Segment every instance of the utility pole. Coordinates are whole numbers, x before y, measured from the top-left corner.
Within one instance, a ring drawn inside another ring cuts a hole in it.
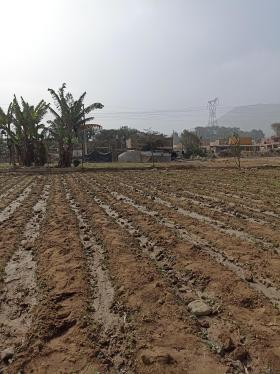
[[[217,97],[213,99],[208,101],[209,117],[208,122],[208,126],[216,126],[217,124],[216,112],[216,108],[219,102]]]
[[[85,118],[84,103],[83,106],[83,123],[82,140],[82,169],[84,165],[85,151]]]
[[[83,112],[84,128],[83,134],[84,148],[84,155],[87,155],[88,152],[87,147],[87,136],[86,121],[84,107],[84,103],[83,106]]]

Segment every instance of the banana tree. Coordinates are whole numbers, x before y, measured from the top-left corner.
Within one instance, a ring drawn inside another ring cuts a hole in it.
[[[42,165],[45,163],[46,157],[43,144],[42,131],[45,127],[41,122],[48,110],[49,105],[42,99],[36,106],[30,105],[21,97],[21,106],[19,103],[15,95],[13,101],[10,105],[6,115],[2,109],[0,111],[0,126],[7,134],[8,138],[16,152],[19,163],[25,166],[30,166],[33,164],[38,165]]]
[[[96,109],[102,109],[103,105],[100,103],[95,103],[85,107],[83,103],[86,95],[86,91],[81,95],[78,100],[74,100],[73,95],[69,92],[65,93],[66,85],[65,83],[58,90],[58,92],[52,89],[48,89],[54,101],[55,109],[52,107],[49,108],[54,117],[53,119],[48,121],[50,125],[49,130],[57,143],[59,152],[59,167],[70,167],[72,162],[73,152],[73,145],[78,139],[81,132],[82,125],[94,119],[94,117],[85,117],[91,112]]]
[[[0,106],[0,128],[2,131],[7,137],[7,145],[9,152],[9,160],[10,164],[15,164],[15,147],[14,142],[15,144],[15,137],[14,139],[13,134],[11,131],[11,127],[13,120],[12,112],[13,108],[13,103],[10,103],[6,113],[5,112]]]

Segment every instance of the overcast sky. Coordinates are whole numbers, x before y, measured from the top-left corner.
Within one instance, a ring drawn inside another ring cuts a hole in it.
[[[207,124],[207,100],[218,96],[220,101],[218,114],[222,114],[232,106],[260,103],[280,103],[280,26],[279,22],[280,0],[84,0],[0,0],[1,10],[0,32],[1,38],[0,105],[6,108],[14,93],[24,96],[31,104],[43,98],[50,102],[47,87],[58,88],[64,82],[76,96],[87,90],[87,103],[98,101],[104,103],[104,109],[96,114],[96,121],[106,128],[127,125],[141,129],[152,128],[167,132]]]

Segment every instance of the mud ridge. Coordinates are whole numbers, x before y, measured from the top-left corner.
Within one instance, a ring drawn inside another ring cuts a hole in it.
[[[262,209],[252,207],[252,205],[244,204],[244,193],[242,196],[234,194],[227,192],[217,191],[217,182],[215,179],[215,194],[221,195],[226,198],[230,197],[237,200],[239,206],[234,206],[240,211],[245,209],[245,212],[251,211],[266,217],[266,218],[275,218],[280,217],[280,215],[272,211],[269,211],[262,200],[247,199],[246,201],[249,201],[257,203],[261,203]],[[182,195],[194,198],[201,202],[201,199],[204,203],[205,200],[213,204],[214,203],[217,205],[232,204],[232,203],[213,196],[213,189],[209,190],[209,195],[194,192],[189,190],[189,185],[187,190],[186,185],[179,182],[179,186],[177,180],[176,183],[179,191],[181,191]],[[158,181],[153,181],[152,186],[156,190],[161,189],[159,190],[165,189]],[[137,184],[144,185],[141,179],[136,178]],[[222,184],[220,187],[221,189],[228,188],[228,185]],[[201,184],[202,188],[207,190],[206,186],[203,184]],[[196,182],[192,189],[197,189],[197,185]],[[252,196],[256,196],[253,193]]]
[[[154,218],[158,223],[174,230],[174,231],[179,233],[179,236],[190,243],[195,245],[203,250],[215,260],[232,271],[241,279],[252,288],[261,293],[270,300],[272,304],[280,308],[280,292],[279,288],[273,285],[269,279],[258,277],[254,277],[254,282],[250,282],[246,280],[247,276],[241,264],[239,264],[237,260],[229,258],[227,255],[220,250],[212,246],[205,240],[201,238],[197,235],[189,232],[179,225],[171,221],[164,217],[160,217],[160,214],[156,211],[149,209],[143,205],[136,203],[130,198],[115,191],[107,191],[118,200],[130,205],[141,212]],[[101,188],[101,185],[95,181],[95,185]],[[269,287],[265,285],[269,283]]]
[[[273,253],[276,253],[280,255],[280,248],[276,247],[272,244],[264,240],[251,235],[243,231],[234,229],[230,227],[223,222],[201,214],[196,212],[187,210],[180,207],[174,207],[174,205],[168,201],[164,200],[157,196],[152,196],[141,190],[130,185],[122,184],[127,188],[133,188],[133,190],[148,199],[156,202],[164,206],[172,209],[176,208],[176,212],[184,216],[206,223],[210,226],[218,230],[223,233],[230,235],[246,241],[252,244],[257,244],[261,250],[270,251]]]
[[[27,178],[23,178],[19,180],[18,181],[19,177],[15,178],[11,181],[4,187],[0,190],[0,202],[3,199],[16,189],[20,183],[22,183],[23,180]]]
[[[31,193],[32,189],[32,188],[35,184],[35,182],[32,182],[29,186],[25,188],[21,194],[13,201],[1,212],[0,213],[0,224],[10,218],[13,213],[15,212],[18,207],[20,207],[24,200],[26,200]]]
[[[192,197],[187,197],[180,194],[169,191],[168,193],[166,190],[161,189],[160,192],[162,194],[166,197],[171,197],[178,202],[186,202],[194,205],[202,209],[206,208],[215,213],[216,212],[232,218],[236,218],[238,213],[238,217],[242,219],[251,223],[255,223],[261,225],[269,224],[268,222],[262,219],[258,218],[254,218],[240,211],[232,213],[232,206],[227,206],[223,201],[215,199],[215,205],[212,200],[212,202],[206,202],[202,199],[195,199]],[[125,188],[128,188],[134,191],[140,192],[140,189],[132,185],[121,182],[118,183]],[[151,186],[149,190],[157,194],[159,193],[159,189],[155,187]],[[141,186],[142,192],[145,187],[140,181],[137,181],[137,186]],[[183,193],[188,193],[185,189]]]
[[[212,286],[204,288],[203,283],[203,278],[196,278],[196,272],[190,272],[192,265],[186,267],[187,273],[184,272],[184,266],[179,267],[180,271],[176,270],[178,261],[183,265],[182,261],[182,257],[175,258],[175,265],[173,254],[170,258],[168,246],[172,245],[168,238],[163,247],[157,245],[157,243],[162,241],[157,239],[158,225],[153,225],[152,220],[158,218],[157,212],[149,210],[153,219],[148,220],[143,217],[143,227],[140,219],[136,219],[134,224],[131,223],[137,215],[137,209],[134,213],[133,209],[125,209],[123,205],[123,198],[116,202],[109,195],[109,191],[106,184],[102,185],[98,189],[100,178],[90,181],[77,179],[76,183],[84,187],[84,190],[98,203],[103,205],[102,210],[106,209],[108,215],[134,237],[138,240],[143,252],[154,261],[163,276],[168,279],[169,285],[173,285],[174,290],[179,298],[183,301],[191,301],[193,297],[203,299],[219,311],[206,320],[209,325],[205,331],[201,330],[201,336],[209,347],[218,353],[222,352],[219,338],[215,332],[219,328],[223,331],[230,331],[230,335],[234,335],[233,331],[236,331],[236,325],[241,329],[237,331],[237,341],[242,329],[242,336],[249,344],[252,357],[254,362],[249,371],[260,366],[265,366],[265,361],[269,367],[269,358],[263,361],[262,350],[261,346],[263,339],[261,332],[263,328],[258,323],[259,320],[256,314],[254,321],[247,315],[245,316],[242,309],[247,306],[240,304],[236,305],[235,298],[242,294],[248,296],[248,300],[254,300],[255,306],[251,304],[253,309],[258,308],[257,305],[265,305],[264,308],[268,308],[271,317],[277,315],[277,310],[269,305],[269,300],[265,300],[262,295],[254,292],[255,291],[243,277],[236,275],[231,278],[229,272],[226,272],[229,282],[225,282],[230,284],[236,280],[236,287],[239,287],[241,294],[233,292],[232,297],[222,297],[224,291],[220,293],[226,285],[221,282],[220,289],[218,293],[213,292]],[[215,259],[211,260],[207,259],[208,255],[206,251],[202,251],[200,245],[194,245],[185,247],[187,251],[191,252],[188,258],[192,263],[192,252],[194,252],[194,262],[201,261],[205,261],[205,268],[209,260],[209,269],[212,268],[210,273],[211,284],[216,284],[215,278],[219,278],[214,275],[222,271],[220,264],[234,274],[233,271]],[[233,310],[238,314],[244,315],[235,319],[235,314],[230,314]],[[258,327],[251,329],[251,323],[258,325]],[[252,337],[255,341],[255,336],[259,338],[252,345]],[[276,346],[277,343],[271,343],[271,349]],[[269,314],[265,318],[269,324]],[[206,333],[209,328],[210,336]],[[176,248],[176,239],[173,244]],[[176,255],[176,250],[171,252]],[[181,228],[177,224],[175,228]],[[151,230],[148,229],[147,226],[151,226]],[[123,218],[127,216],[132,219]],[[191,243],[188,239],[184,241]],[[202,285],[202,292],[199,291]],[[214,277],[212,277],[211,272],[213,272]],[[205,279],[207,286],[207,276]],[[152,229],[152,228],[154,228],[155,236]],[[194,269],[197,269],[196,264]],[[139,224],[141,228],[139,231]]]
[[[200,352],[204,351],[204,357],[212,356],[207,343],[203,343],[199,331],[205,335],[194,322],[187,310],[185,303],[180,300],[179,293],[175,292],[176,286],[172,284],[173,276],[170,271],[168,277],[168,268],[164,269],[158,265],[168,264],[158,257],[154,260],[145,253],[145,245],[150,247],[152,241],[145,235],[141,236],[140,232],[136,230],[134,235],[125,227],[119,223],[114,215],[115,212],[105,211],[92,196],[96,195],[88,192],[87,187],[78,177],[75,181],[71,180],[71,188],[81,201],[82,206],[86,208],[87,204],[89,205],[88,211],[96,214],[95,218],[101,230],[108,228],[108,232],[117,231],[116,237],[108,239],[113,246],[109,257],[116,257],[115,250],[118,254],[117,246],[120,246],[122,252],[126,252],[125,257],[126,260],[130,259],[123,271],[124,276],[126,281],[126,275],[130,272],[129,267],[137,266],[143,269],[143,275],[141,270],[132,275],[132,285],[126,284],[126,287],[132,287],[131,291],[125,292],[125,287],[120,287],[121,292],[126,294],[128,298],[127,302],[134,300],[137,294],[142,302],[131,310],[129,320],[133,322],[137,327],[138,335],[137,342],[140,347],[134,352],[139,356],[139,352],[143,352],[141,360],[134,363],[138,366],[142,359],[144,363],[144,368],[138,373],[162,373],[179,372],[175,370],[177,363],[165,352],[174,352],[175,357],[184,355],[177,364],[181,366],[193,350],[190,346],[190,341],[195,342],[200,345]],[[176,348],[172,343],[174,340],[174,330],[170,330],[170,324],[164,325],[162,319],[166,318],[166,313],[170,316],[170,307],[173,311],[173,317],[172,324],[180,325],[182,326],[178,332],[182,340],[188,339],[188,343],[177,352],[175,352]],[[119,264],[109,258],[112,267],[122,267],[124,258],[122,254]],[[156,303],[148,299],[150,294],[153,300],[160,298],[161,294],[163,298],[168,297],[168,301]],[[133,283],[145,276],[145,286],[142,291],[140,283],[134,284]],[[189,370],[189,362],[182,372],[191,373],[202,372]],[[176,311],[180,310],[179,323]],[[162,354],[162,358],[156,353],[159,349]],[[160,290],[164,283],[165,293]],[[136,261],[134,266],[133,266],[132,255]],[[127,221],[122,221],[123,214],[120,220],[123,225]],[[149,313],[149,304],[152,309],[152,314]],[[220,362],[219,356],[213,355],[216,359]],[[139,241],[138,236],[142,240],[143,248]],[[85,190],[87,193],[87,197],[83,199]],[[81,185],[83,185],[83,194],[81,194]],[[162,277],[165,270],[167,275]],[[106,238],[106,233],[102,233],[102,235]],[[148,267],[148,274],[144,269]],[[209,365],[209,373],[212,373]],[[92,205],[89,201],[94,200]],[[165,335],[167,340],[163,340]],[[157,314],[162,317],[156,317]],[[139,322],[141,327],[139,331]],[[130,226],[130,229],[135,229]],[[174,365],[174,367],[168,365]]]
[[[158,212],[149,210],[145,207],[141,205],[135,203],[129,198],[116,192],[110,193],[117,198],[131,205],[136,208],[143,213],[157,218],[158,222],[170,228],[172,228],[179,232],[180,236],[188,241],[193,244],[198,246],[202,249],[206,251],[211,257],[231,270],[247,283],[250,287],[264,294],[272,303],[280,308],[280,291],[278,287],[271,285],[268,287],[265,285],[272,282],[268,279],[254,277],[254,282],[246,282],[246,274],[242,266],[236,261],[229,258],[222,251],[211,246],[204,240],[198,237],[197,235],[189,233],[183,228],[178,227],[178,225],[164,218],[160,219]]]
[[[11,350],[13,357],[5,361],[6,365],[10,363],[14,357],[14,351],[24,343],[25,337],[32,323],[32,308],[36,305],[37,299],[36,272],[36,263],[33,257],[32,247],[37,237],[39,236],[40,228],[45,217],[47,203],[49,195],[50,184],[46,184],[39,199],[33,208],[33,215],[26,225],[23,234],[23,238],[18,248],[10,260],[5,267],[4,284],[0,298],[0,319],[1,323],[0,346],[0,351]]]
[[[110,340],[110,336],[118,336],[119,338],[123,335],[125,320],[125,315],[122,316],[113,311],[113,307],[115,300],[115,290],[113,286],[108,272],[105,266],[105,262],[106,254],[102,245],[98,243],[92,230],[88,222],[86,215],[79,207],[72,195],[65,180],[62,182],[66,192],[66,198],[72,210],[75,214],[79,225],[79,230],[81,242],[85,251],[87,264],[89,271],[89,281],[93,292],[92,309],[92,318],[94,322],[100,324],[99,328],[100,340]],[[101,348],[105,355],[105,364],[109,357],[110,363],[118,373],[128,373],[129,371],[127,360],[124,354],[120,351],[116,354],[113,346],[116,342],[115,339],[106,347]],[[120,361],[122,364],[120,369],[119,365]]]

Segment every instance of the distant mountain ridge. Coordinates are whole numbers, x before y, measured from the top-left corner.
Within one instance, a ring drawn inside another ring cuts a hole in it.
[[[267,136],[273,134],[271,127],[272,122],[280,122],[280,104],[254,104],[256,105],[240,106],[236,107],[227,113],[218,118],[218,126],[233,127],[237,127],[243,130],[248,131],[255,129],[259,129],[263,131]]]

